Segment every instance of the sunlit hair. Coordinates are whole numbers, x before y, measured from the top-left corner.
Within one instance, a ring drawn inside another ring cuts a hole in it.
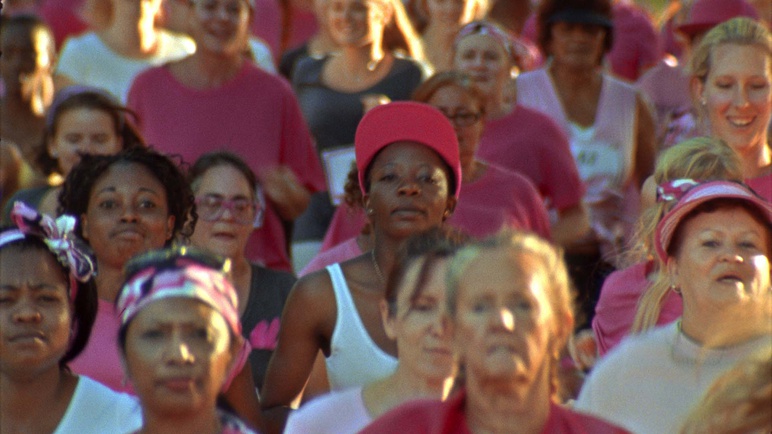
[[[451,70],[435,74],[423,83],[413,92],[412,99],[415,101],[428,103],[437,91],[446,87],[456,87],[460,89],[467,95],[472,98],[479,109],[484,115],[484,109],[486,97],[473,82],[468,75],[462,72],[454,70]]]
[[[557,372],[559,353],[565,346],[571,334],[575,312],[573,302],[573,292],[561,249],[534,234],[509,230],[505,230],[496,235],[461,248],[453,257],[447,268],[447,308],[452,322],[456,321],[457,306],[460,290],[460,282],[471,264],[484,252],[502,249],[509,253],[513,263],[526,256],[535,261],[528,264],[535,266],[526,271],[533,273],[541,273],[552,312],[553,330],[564,332],[554,336],[557,346],[555,354],[549,354],[552,359],[550,368],[553,391],[557,392],[559,388]]]
[[[460,24],[465,24],[472,21],[484,19],[491,7],[490,0],[465,0],[465,6],[460,19]],[[423,34],[431,19],[430,13],[428,7],[428,0],[416,0],[409,3],[410,15],[413,19],[414,25],[419,34]]]
[[[687,418],[680,432],[682,434],[725,434],[759,432],[772,432],[772,346],[768,346],[751,357],[738,363],[730,370],[720,376],[706,392]]]
[[[768,57],[772,57],[772,33],[761,23],[753,19],[745,17],[736,17],[714,27],[706,34],[694,50],[690,59],[689,70],[692,76],[705,83],[712,67],[712,54],[717,47],[723,44],[746,45],[755,45],[764,49]],[[772,75],[772,70],[767,73]]]
[[[401,0],[368,0],[384,9],[390,8],[392,12],[392,19],[386,25],[383,32],[382,47],[384,51],[399,53],[403,54],[417,60],[423,61],[425,57],[418,35],[410,20],[404,5]]]
[[[395,265],[387,279],[385,298],[388,304],[389,315],[393,317],[397,315],[397,301],[399,292],[407,289],[408,284],[412,288],[410,297],[411,307],[420,296],[431,274],[438,261],[449,258],[460,248],[469,241],[469,237],[458,231],[449,227],[440,226],[415,235],[409,238],[403,247],[398,253]],[[411,266],[421,261],[415,281],[407,282],[405,278]]]
[[[682,142],[662,152],[658,158],[653,178],[656,185],[680,179],[691,179],[699,181],[724,180],[743,181],[742,162],[736,153],[721,139],[710,137],[696,137]],[[665,201],[658,201],[653,207],[643,210],[638,221],[633,246],[626,254],[623,262],[628,265],[651,259],[655,257],[653,240],[656,226],[659,221],[672,204]]]
[[[686,178],[703,181],[720,180],[729,180],[742,181],[742,166],[738,155],[720,139],[708,137],[699,137],[684,141],[666,150],[659,156],[653,177],[657,185],[678,179]],[[674,203],[662,201],[643,211],[639,221],[636,236],[637,243],[625,260],[629,264],[656,258],[654,252],[654,238],[657,224]],[[660,276],[647,288],[640,298],[631,331],[636,334],[655,326],[659,317],[663,302],[670,288],[670,284],[666,276]],[[657,269],[662,269],[665,265],[656,262]]]

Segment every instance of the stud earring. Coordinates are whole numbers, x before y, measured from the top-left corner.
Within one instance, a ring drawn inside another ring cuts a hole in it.
[[[701,98],[700,102],[701,106],[705,107],[707,104],[707,102],[705,98],[703,98],[705,97]]]
[[[368,208],[366,211],[367,215],[372,215],[374,214],[374,210],[372,208]]]

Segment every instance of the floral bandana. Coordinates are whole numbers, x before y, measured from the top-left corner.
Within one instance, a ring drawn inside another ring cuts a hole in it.
[[[95,274],[95,266],[86,252],[78,246],[77,238],[74,232],[76,221],[74,217],[67,215],[60,216],[55,220],[47,215],[39,213],[22,202],[15,202],[11,215],[12,220],[18,228],[17,230],[9,230],[0,235],[0,246],[32,236],[41,238],[52,253],[56,255],[58,261],[70,270],[70,299],[74,300],[77,294],[77,282],[86,282]]]
[[[234,335],[241,336],[242,327],[238,312],[238,298],[235,289],[222,272],[181,257],[176,260],[180,267],[159,269],[151,265],[136,273],[124,284],[116,304],[122,327],[126,326],[136,314],[148,305],[158,300],[175,297],[191,298],[204,302],[222,315]],[[241,371],[251,351],[249,341],[245,340],[231,371],[222,390],[227,390],[234,377]]]

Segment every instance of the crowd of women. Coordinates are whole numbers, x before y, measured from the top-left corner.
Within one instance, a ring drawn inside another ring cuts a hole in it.
[[[504,0],[163,0],[46,0],[8,2],[1,19],[0,226],[0,433],[66,433],[767,433],[772,429],[772,5],[744,0],[672,1],[660,37],[642,8],[626,0],[542,0],[518,9]],[[653,39],[635,56],[629,28],[648,28]],[[254,25],[282,12],[287,29],[257,29]],[[284,47],[299,32],[307,34],[303,46]],[[671,41],[666,55],[657,40]]]

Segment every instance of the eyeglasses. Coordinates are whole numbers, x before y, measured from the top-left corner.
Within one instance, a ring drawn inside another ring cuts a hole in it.
[[[474,124],[480,120],[482,116],[482,112],[470,112],[460,111],[452,115],[444,112],[443,113],[447,118],[458,127],[466,127],[470,126]]]
[[[246,198],[226,199],[217,195],[208,194],[195,198],[196,207],[196,211],[201,219],[212,222],[222,218],[224,211],[227,209],[235,221],[241,224],[250,225],[256,228],[262,226],[263,211],[262,200],[254,201]]]

